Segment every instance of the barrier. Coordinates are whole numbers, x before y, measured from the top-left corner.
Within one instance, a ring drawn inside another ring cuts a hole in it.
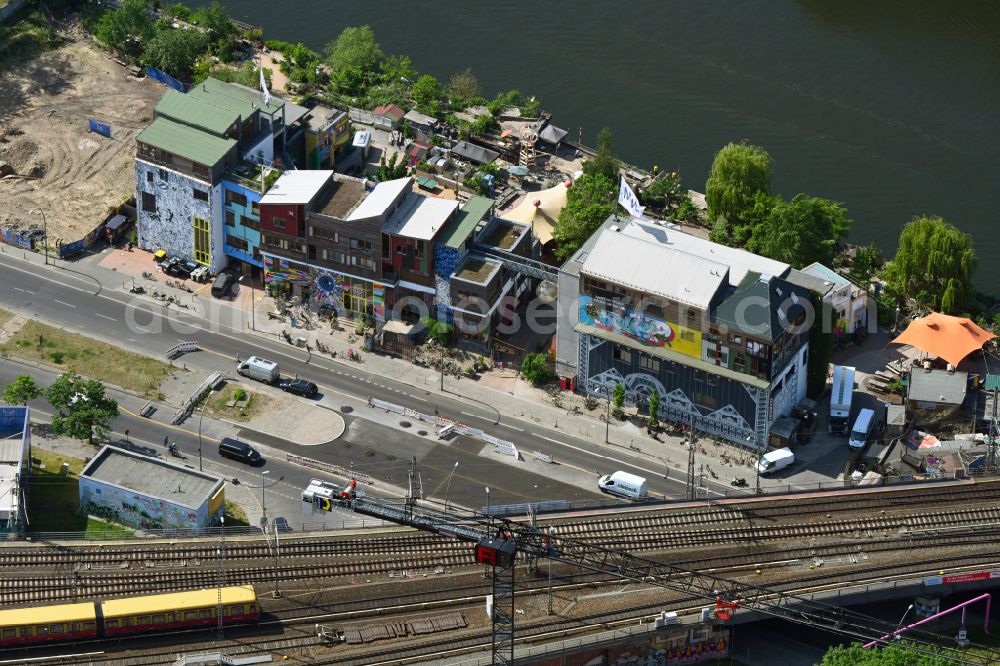
[[[302,466],[323,471],[349,479],[353,479],[359,482],[374,486],[375,481],[369,475],[337,465],[324,462],[301,456],[290,454],[286,454],[286,461]]]
[[[511,504],[507,505],[492,505],[488,507],[481,507],[480,512],[484,514],[497,516],[527,514],[531,511],[538,513],[557,511],[564,511],[570,509],[570,502],[566,500],[554,500],[541,502]]]
[[[141,407],[138,413],[142,417],[147,417],[151,415],[155,411],[155,407],[152,402],[153,401],[148,401]]]
[[[2,241],[8,244],[25,249],[32,250],[34,249],[34,241],[33,237],[24,235],[19,233],[14,230],[4,228],[3,231]]]
[[[223,373],[219,372],[214,372],[207,378],[174,414],[171,419],[171,424],[176,425],[180,423],[189,416],[195,404],[214,386],[223,378]]]
[[[64,259],[76,254],[92,246],[102,237],[101,233],[105,227],[105,223],[103,222],[89,232],[84,238],[73,242],[60,244],[58,248],[59,258]]]
[[[166,73],[161,70],[151,67],[147,67],[146,72],[147,76],[157,81],[182,93],[187,93],[187,86],[175,78]]]
[[[166,357],[172,359],[184,353],[201,350],[197,342],[182,342],[167,350]]]
[[[99,134],[107,138],[111,138],[111,128],[109,124],[102,123],[92,119],[88,119],[88,130],[93,133]]]
[[[507,442],[501,440],[497,447],[497,452],[503,455],[510,455],[516,460],[520,460],[521,458],[519,453],[513,443]]]
[[[368,403],[370,407],[374,407],[386,410],[388,412],[394,412],[400,414],[404,414],[404,407],[385,401],[373,398],[369,398]]]
[[[530,454],[537,460],[547,463],[552,463],[553,461],[552,456],[536,451],[534,451]]]

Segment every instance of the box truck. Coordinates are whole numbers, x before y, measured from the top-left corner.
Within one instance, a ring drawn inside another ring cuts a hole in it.
[[[275,383],[280,377],[279,369],[277,363],[262,358],[251,356],[237,366],[238,374],[266,383],[271,384]]]
[[[646,479],[642,477],[622,471],[617,471],[612,474],[600,477],[598,481],[598,486],[601,491],[610,494],[615,495],[629,499],[637,500],[646,498],[648,491],[648,487]]]
[[[758,462],[758,470],[761,475],[769,474],[787,467],[791,465],[794,461],[794,454],[791,449],[787,447],[773,450],[761,456]]]
[[[833,379],[828,427],[831,434],[842,435],[847,434],[849,425],[850,413],[854,388],[855,368],[848,366],[834,366]]]

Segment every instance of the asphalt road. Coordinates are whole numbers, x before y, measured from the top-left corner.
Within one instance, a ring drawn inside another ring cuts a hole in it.
[[[605,448],[529,422],[499,415],[495,409],[431,393],[391,379],[366,372],[363,366],[316,357],[282,342],[244,333],[233,320],[234,311],[207,298],[193,299],[193,310],[167,309],[144,298],[136,298],[120,292],[99,288],[94,277],[59,269],[46,269],[12,258],[8,252],[0,266],[0,306],[99,339],[112,340],[138,352],[162,358],[165,351],[180,341],[197,341],[204,352],[185,356],[181,361],[204,370],[232,371],[237,356],[257,355],[277,361],[285,374],[313,379],[325,394],[364,401],[370,395],[427,413],[435,411],[451,419],[473,424],[500,438],[512,441],[523,451],[537,451],[554,457],[562,464],[590,474],[605,474],[620,469],[647,477],[651,493],[677,497],[684,496],[684,478],[664,479],[664,467],[615,449]],[[456,476],[456,492],[461,493],[461,480]]]

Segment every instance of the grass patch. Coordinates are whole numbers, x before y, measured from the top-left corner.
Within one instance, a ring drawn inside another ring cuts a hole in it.
[[[270,397],[257,393],[250,393],[242,387],[237,387],[231,390],[222,390],[207,400],[205,411],[210,415],[241,422],[246,422],[257,416],[270,401]],[[241,408],[236,406],[230,407],[228,402],[239,399],[249,397],[245,406]]]
[[[0,64],[4,64],[10,58],[28,56],[37,51],[47,50],[59,45],[62,41],[49,25],[42,14],[38,11],[30,11],[26,8],[15,15],[12,20],[13,24],[0,24]],[[5,4],[0,0],[0,5]]]
[[[3,326],[8,321],[12,318],[13,314],[5,310],[0,309],[0,326]]]
[[[28,532],[63,531],[81,532],[87,530],[88,518],[79,513],[78,476],[85,463],[83,459],[61,455],[36,447],[32,447],[32,469],[29,484],[28,520]],[[63,463],[69,463],[69,474],[63,477],[60,472]]]
[[[6,342],[0,348],[0,352],[44,363],[56,365],[67,370],[72,370],[84,376],[126,388],[148,397],[157,397],[159,384],[175,371],[170,365],[158,360],[127,351],[100,341],[33,321],[29,321]]]
[[[242,507],[231,500],[225,500],[224,507],[225,527],[245,526],[249,526],[248,517],[245,511]]]

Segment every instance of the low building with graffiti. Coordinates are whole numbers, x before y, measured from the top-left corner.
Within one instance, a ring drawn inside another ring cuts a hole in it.
[[[22,532],[26,526],[26,520],[30,472],[31,444],[30,410],[23,406],[2,406],[0,410],[0,534]]]
[[[80,512],[139,529],[200,528],[219,524],[224,508],[224,481],[218,477],[180,465],[105,445],[83,469],[79,478],[79,502]]]
[[[707,623],[688,625],[677,623],[654,628],[644,632],[639,628],[631,638],[624,638],[620,635],[605,641],[600,641],[601,635],[597,636],[597,645],[589,645],[583,640],[571,647],[562,645],[559,656],[540,657],[532,661],[536,666],[591,666],[597,664],[611,666],[631,666],[644,665],[669,666],[689,664],[727,662],[730,651],[730,628],[723,626],[717,626]]]
[[[782,278],[791,270],[786,264],[721,245],[676,230],[632,220],[609,225],[578,260],[579,276],[574,294],[559,292],[559,298],[576,302],[575,312],[560,303],[559,316],[562,330],[570,329],[577,334],[576,386],[588,394],[608,398],[617,384],[625,386],[627,404],[646,405],[654,388],[660,396],[660,415],[676,422],[693,422],[697,429],[753,448],[766,441],[770,425],[805,397],[811,301],[809,291]]]

